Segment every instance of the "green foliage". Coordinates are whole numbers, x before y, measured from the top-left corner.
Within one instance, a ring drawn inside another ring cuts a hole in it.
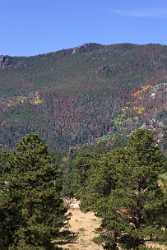
[[[70,196],[74,196],[74,195],[79,198],[82,187],[85,186],[86,181],[87,181],[89,170],[91,168],[92,164],[96,163],[96,156],[95,152],[90,152],[86,150],[87,151],[81,151],[70,161],[69,162],[70,166],[68,170],[68,173],[66,173],[65,180],[65,188],[66,190],[65,195]],[[67,191],[68,189],[68,193]]]
[[[28,135],[18,144],[15,151],[10,158],[10,171],[3,175],[0,180],[2,187],[0,195],[0,216],[5,218],[0,226],[0,230],[6,238],[1,237],[1,249],[10,249],[14,250],[25,249],[40,249],[38,250],[46,249],[50,250],[53,249],[52,239],[58,238],[60,234],[60,230],[64,225],[66,218],[65,213],[66,213],[61,196],[61,173],[58,166],[55,164],[55,160],[49,154],[46,145],[41,141],[37,135]]]
[[[159,184],[159,174],[164,174],[167,170],[166,160],[160,151],[159,147],[155,144],[153,136],[150,131],[140,129],[130,135],[128,145],[125,147],[100,156],[95,161],[88,170],[86,179],[81,187],[80,197],[81,199],[81,205],[84,209],[93,210],[100,216],[103,218],[101,228],[102,230],[101,237],[105,244],[106,249],[117,249],[121,246],[125,249],[137,249],[143,245],[147,241],[152,240],[165,242],[167,238],[167,196]]]
[[[2,175],[6,173],[10,170],[10,153],[4,151],[0,149],[0,175]]]

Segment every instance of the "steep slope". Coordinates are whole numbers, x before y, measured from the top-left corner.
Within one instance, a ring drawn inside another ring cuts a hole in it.
[[[167,100],[165,95],[159,94],[165,92],[167,87],[165,84],[155,94],[153,90],[154,86],[167,82],[167,46],[155,45],[143,45],[119,44],[107,46],[96,44],[85,44],[80,47],[32,57],[18,57],[0,56],[0,144],[12,147],[25,133],[35,132],[39,133],[49,144],[53,148],[66,150],[71,146],[79,145],[85,143],[94,143],[98,137],[100,138],[107,134],[111,135],[117,132],[127,134],[136,127],[147,124],[149,120],[158,124],[166,119],[166,108]]]

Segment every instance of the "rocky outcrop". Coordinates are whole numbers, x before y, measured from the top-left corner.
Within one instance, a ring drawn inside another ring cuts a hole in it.
[[[72,54],[74,54],[78,52],[81,53],[87,52],[91,52],[102,47],[102,45],[94,43],[87,43],[85,44],[84,44],[80,46],[73,49]]]
[[[6,56],[0,55],[0,69],[3,69],[9,66],[10,65],[10,61],[8,56]]]

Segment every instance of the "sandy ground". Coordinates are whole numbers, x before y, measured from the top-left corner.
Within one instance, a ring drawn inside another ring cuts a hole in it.
[[[94,243],[93,240],[97,235],[96,233],[96,229],[100,226],[100,219],[95,216],[93,212],[84,213],[78,208],[70,208],[69,212],[71,213],[71,218],[69,222],[70,226],[70,230],[77,235],[76,240],[74,240],[74,242],[66,244],[63,248],[65,249],[74,250],[103,250],[103,248]]]
[[[156,249],[163,250],[167,250],[167,246],[164,246],[157,243],[148,243],[145,245],[151,249]]]
[[[69,243],[64,243],[64,244],[60,246],[65,250],[103,250],[102,246],[96,244],[93,240],[98,234],[96,232],[96,228],[97,230],[100,225],[101,221],[99,217],[98,219],[93,212],[83,213],[80,209],[79,204],[75,199],[70,205],[69,214],[70,212],[71,216],[69,223],[69,230],[75,234],[76,238]],[[156,243],[150,242],[145,245],[151,249],[154,249],[167,250],[167,247],[165,246],[160,245]]]

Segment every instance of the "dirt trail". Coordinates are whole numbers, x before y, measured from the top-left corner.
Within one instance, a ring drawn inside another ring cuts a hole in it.
[[[98,234],[96,233],[96,229],[98,229],[100,225],[101,221],[100,218],[96,217],[94,213],[93,212],[83,213],[80,209],[79,202],[75,199],[67,205],[71,208],[69,208],[69,212],[71,216],[69,223],[69,230],[74,233],[75,236],[76,234],[76,237],[72,242],[68,243],[64,243],[64,244],[60,246],[65,250],[104,250],[102,246],[96,244],[93,240]],[[167,250],[167,247],[159,244],[157,243],[150,242],[145,245],[151,249],[154,249]]]
[[[161,245],[157,243],[155,243],[151,242],[153,243],[148,243],[145,245],[151,249],[149,250],[153,249],[166,250],[167,250],[167,246]]]
[[[103,250],[103,248],[95,243],[94,244],[93,240],[97,235],[95,231],[100,225],[100,219],[95,216],[93,212],[83,213],[77,205],[78,204],[71,204],[69,212],[71,213],[71,218],[69,223],[70,225],[70,230],[77,235],[76,239],[74,242],[66,244],[63,248],[65,249],[74,250]]]

